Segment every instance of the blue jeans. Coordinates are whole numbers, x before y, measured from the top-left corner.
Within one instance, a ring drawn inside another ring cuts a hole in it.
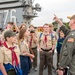
[[[30,57],[21,55],[20,58],[21,67],[23,74],[24,75],[28,75],[29,72],[31,67],[31,62]]]
[[[4,64],[5,70],[8,71],[11,69],[15,69],[15,70],[16,74],[17,75],[23,75],[22,72],[21,67],[20,69],[18,65],[17,68],[15,65],[15,68],[9,63],[8,64]],[[3,75],[1,71],[0,69],[0,75]]]

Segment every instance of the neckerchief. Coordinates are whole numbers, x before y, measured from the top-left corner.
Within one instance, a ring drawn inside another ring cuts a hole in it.
[[[44,42],[46,45],[47,48],[47,38],[48,34],[46,35],[44,35]]]
[[[15,46],[13,47],[9,47],[9,49],[6,43],[7,42],[4,42],[4,46],[10,50],[11,50],[12,54],[12,65],[14,66],[18,66],[19,62],[18,64],[18,59],[16,54],[14,50]]]

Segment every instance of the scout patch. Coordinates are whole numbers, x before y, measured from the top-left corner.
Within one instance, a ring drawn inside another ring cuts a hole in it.
[[[21,45],[24,45],[24,42],[21,42]]]
[[[74,38],[68,38],[68,42],[74,42]]]
[[[17,46],[15,46],[15,49],[17,49]]]

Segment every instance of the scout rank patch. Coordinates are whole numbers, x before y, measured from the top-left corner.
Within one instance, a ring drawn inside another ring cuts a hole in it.
[[[68,42],[74,42],[74,38],[68,38]]]

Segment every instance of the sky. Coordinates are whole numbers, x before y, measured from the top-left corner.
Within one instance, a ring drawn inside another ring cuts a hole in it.
[[[36,26],[41,26],[45,24],[46,23],[52,23],[53,21],[54,14],[58,16],[58,17],[63,19],[64,22],[68,22],[70,20],[66,18],[68,17],[66,16],[73,16],[71,15],[75,14],[75,0],[36,0],[34,1],[34,5],[37,3],[39,3],[42,8],[41,12],[37,12],[38,14],[37,13],[38,17],[34,18],[32,22],[33,25]]]

